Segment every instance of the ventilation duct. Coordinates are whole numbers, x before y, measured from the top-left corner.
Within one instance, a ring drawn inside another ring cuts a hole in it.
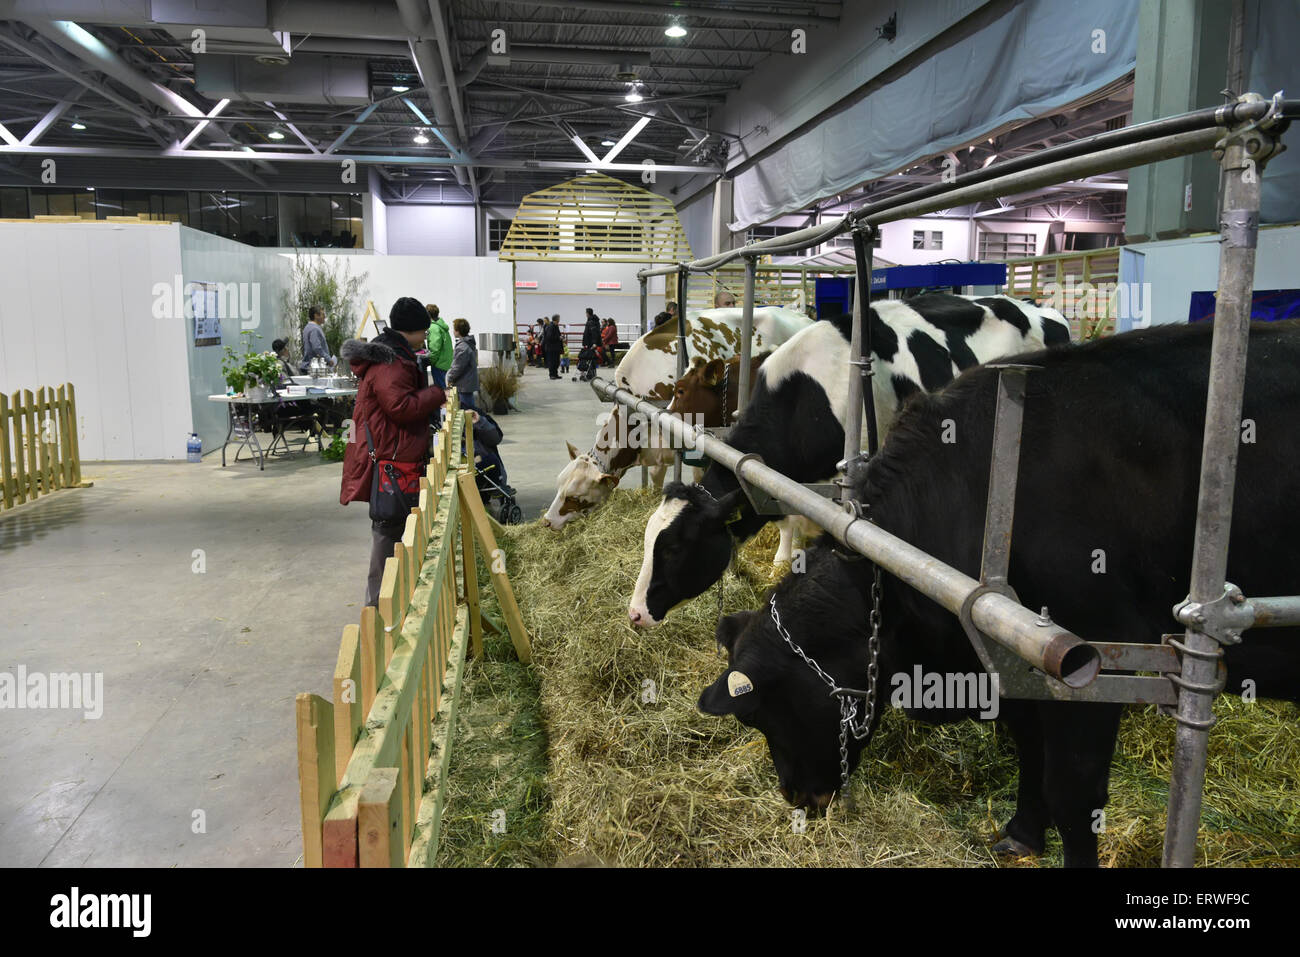
[[[195,56],[195,91],[213,99],[248,100],[259,102],[326,104],[348,106],[361,106],[370,104],[369,78],[364,62],[349,58],[298,54],[287,65],[265,64],[256,59],[222,54],[208,54]]]

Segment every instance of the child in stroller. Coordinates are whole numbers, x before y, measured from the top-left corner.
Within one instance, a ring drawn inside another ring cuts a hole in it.
[[[497,447],[503,437],[503,432],[495,420],[485,412],[478,411],[478,422],[473,425],[475,481],[485,507],[492,511],[502,524],[517,524],[522,522],[522,510],[515,500],[516,489],[507,484],[507,473]]]

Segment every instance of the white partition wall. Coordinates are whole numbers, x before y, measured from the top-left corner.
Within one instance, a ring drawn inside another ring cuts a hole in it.
[[[183,287],[197,282],[217,285],[221,310],[221,345],[197,345],[192,322],[188,322],[185,343],[189,380],[187,398],[192,411],[193,429],[198,432],[206,451],[218,447],[227,432],[227,406],[209,401],[207,396],[225,392],[226,386],[220,366],[226,345],[242,353],[241,332],[252,332],[252,351],[269,351],[275,338],[297,336],[295,318],[283,314],[284,297],[291,285],[291,262],[279,253],[181,226],[179,238]]]
[[[490,257],[391,255],[364,256],[343,254],[353,274],[367,273],[361,305],[363,309],[366,298],[372,300],[381,317],[386,318],[393,303],[400,297],[410,296],[426,304],[437,304],[445,321],[464,316],[469,321],[474,332],[512,332],[514,327],[511,265]],[[304,254],[332,258],[341,254],[327,253]]]
[[[72,381],[76,389],[80,451],[83,460],[165,459],[183,457],[191,424],[186,321],[155,305],[157,284],[171,284],[182,272],[178,225],[128,225],[91,222],[86,224],[0,223],[0,390],[7,392]]]

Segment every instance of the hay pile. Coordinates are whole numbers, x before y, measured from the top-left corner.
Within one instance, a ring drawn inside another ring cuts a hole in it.
[[[651,492],[617,492],[607,507],[557,535],[534,524],[505,530],[498,536],[533,641],[535,665],[531,676],[491,677],[507,656],[470,671],[465,722],[478,711],[496,715],[499,741],[481,774],[471,772],[475,743],[484,733],[470,728],[464,753],[450,775],[455,783],[444,863],[602,862],[622,866],[810,865],[989,866],[994,832],[1014,811],[1016,764],[1010,738],[987,723],[929,727],[889,710],[851,785],[856,811],[836,803],[823,819],[809,818],[802,833],[779,793],[764,739],[733,720],[703,716],[694,707],[700,692],[726,665],[714,652],[717,588],[678,609],[656,630],[640,633],[627,625],[626,606],[639,568],[644,524],[659,499]],[[1300,864],[1300,745],[1294,706],[1224,700],[1215,707],[1224,720],[1213,734],[1201,845],[1206,865]],[[1101,860],[1112,866],[1158,866],[1174,724],[1149,709],[1126,714],[1112,778]],[[725,610],[757,607],[770,580],[776,530],[770,528],[747,546],[723,582]],[[486,833],[483,814],[505,802],[516,825],[503,837]],[[455,820],[473,820],[465,832],[472,851],[458,850]],[[1052,831],[1044,865],[1060,865],[1059,841]],[[536,794],[541,773],[541,728],[545,728],[545,795]],[[509,692],[496,705],[483,677]]]

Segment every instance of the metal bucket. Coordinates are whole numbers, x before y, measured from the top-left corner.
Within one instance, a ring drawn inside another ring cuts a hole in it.
[[[480,351],[508,354],[513,353],[515,346],[515,340],[513,335],[505,333],[478,333],[478,347]]]

